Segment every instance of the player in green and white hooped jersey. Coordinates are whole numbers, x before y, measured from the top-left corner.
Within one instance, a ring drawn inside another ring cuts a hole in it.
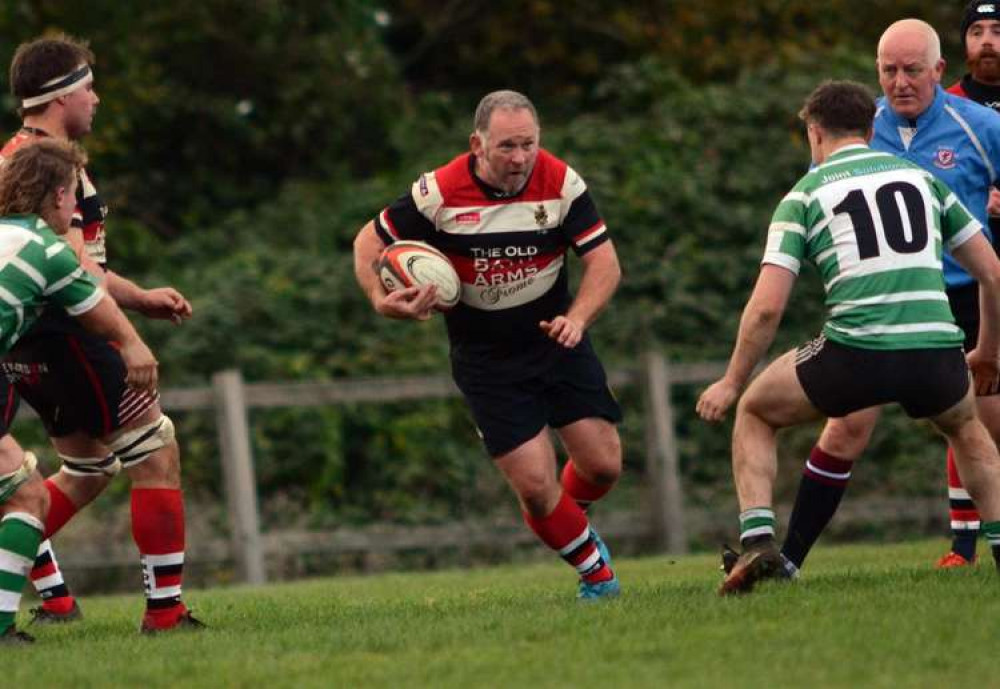
[[[775,360],[752,382],[738,405],[732,443],[734,477],[740,504],[742,553],[724,581],[719,594],[746,592],[760,579],[788,576],[774,541],[773,485],[776,466],[776,430],[827,416],[839,417],[875,405],[897,401],[911,417],[928,418],[952,442],[962,474],[986,521],[1000,522],[1000,455],[975,413],[968,369],[973,371],[977,391],[996,388],[1000,364],[1000,264],[978,223],[942,183],[906,162],[868,148],[875,101],[865,87],[849,82],[827,82],[812,92],[802,111],[816,168],[805,176],[779,204],[769,229],[767,247],[756,286],[743,313],[736,345],[725,375],[705,391],[696,406],[704,420],[721,421],[771,344],[802,260],[815,263],[824,281],[829,316],[820,338]],[[979,346],[965,361],[961,347],[963,336],[953,321],[943,288],[942,245],[974,276],[986,292]]]
[[[47,304],[59,305],[90,329],[121,343],[131,385],[142,388],[156,387],[157,361],[111,298],[81,268],[77,255],[56,233],[64,233],[69,227],[76,204],[75,194],[78,174],[86,160],[82,150],[71,144],[55,141],[42,141],[20,148],[0,168],[0,354],[5,353],[32,324]],[[28,643],[34,639],[15,629],[14,622],[25,580],[39,548],[50,497],[35,467],[36,459],[4,431],[0,442],[0,643]]]
[[[841,147],[795,185],[779,204],[771,224],[763,263],[782,267],[797,275],[803,259],[816,264],[824,284],[828,317],[822,332],[826,338],[848,346],[884,350],[956,347],[964,341],[961,330],[956,326],[946,297],[942,269],[942,245],[953,251],[982,230],[980,226],[942,181],[912,163],[857,143]],[[913,218],[899,214],[899,203],[916,214]],[[893,251],[881,251],[879,241],[887,242]],[[883,212],[870,213],[869,203]]]

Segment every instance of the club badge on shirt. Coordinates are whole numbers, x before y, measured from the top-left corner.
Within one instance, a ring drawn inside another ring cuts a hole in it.
[[[548,220],[548,216],[547,212],[545,208],[542,204],[539,204],[534,213],[534,218],[536,223],[539,227],[543,227],[547,224]]]
[[[944,147],[940,147],[937,152],[934,159],[934,165],[941,169],[951,169],[956,166],[955,157],[955,153],[953,149]]]

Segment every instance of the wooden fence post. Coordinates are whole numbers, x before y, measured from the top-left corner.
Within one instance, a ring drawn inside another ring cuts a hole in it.
[[[212,379],[226,495],[232,530],[232,545],[242,581],[252,584],[263,584],[266,580],[262,543],[260,534],[256,485],[247,416],[247,405],[243,380],[239,370],[226,370],[214,374]]]
[[[652,529],[657,546],[671,553],[679,554],[686,553],[688,549],[684,520],[683,497],[680,481],[678,454],[671,399],[671,385],[668,364],[662,352],[651,350],[643,355],[645,410],[646,469],[649,480]]]

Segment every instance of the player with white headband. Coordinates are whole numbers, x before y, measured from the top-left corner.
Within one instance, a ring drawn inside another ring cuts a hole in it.
[[[93,73],[89,64],[84,63],[76,67],[73,71],[54,78],[44,83],[38,91],[38,95],[24,98],[21,103],[21,107],[26,110],[49,102],[83,87],[90,86],[94,80]]]
[[[185,545],[184,505],[181,491],[179,451],[170,419],[161,412],[157,390],[135,390],[125,385],[121,356],[113,342],[89,334],[68,318],[51,310],[46,312],[3,361],[4,371],[19,393],[38,413],[62,461],[62,469],[45,481],[51,504],[45,524],[45,536],[54,534],[81,508],[95,498],[121,468],[131,478],[132,535],[140,553],[147,607],[141,629],[150,632],[203,625],[192,618],[180,597]],[[87,45],[62,34],[40,38],[18,46],[10,67],[10,88],[20,107],[23,126],[0,151],[1,159],[35,139],[80,140],[90,132],[99,100],[94,85],[94,55]],[[104,283],[108,292],[121,307],[150,317],[181,321],[191,315],[190,303],[172,287],[145,289],[106,268],[105,221],[107,210],[86,170],[81,171],[76,197],[76,211],[66,240],[79,253],[81,265]],[[61,622],[79,617],[79,608],[69,594],[46,539],[30,576],[44,603],[34,611],[36,622]]]

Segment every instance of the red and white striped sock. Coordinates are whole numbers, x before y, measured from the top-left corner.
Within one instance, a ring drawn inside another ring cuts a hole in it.
[[[42,602],[42,606],[45,610],[58,614],[67,614],[73,609],[74,599],[65,582],[49,540],[45,539],[39,546],[38,553],[29,575],[32,584]]]
[[[586,512],[592,503],[600,499],[610,491],[614,484],[600,485],[587,480],[578,472],[571,458],[565,463],[561,476],[561,484],[565,492]]]
[[[949,447],[947,453],[947,465],[950,525],[953,537],[952,544],[952,551],[962,555],[965,559],[970,561],[975,557],[977,541],[981,523],[979,513],[973,501],[961,482],[955,462],[953,449]]]
[[[181,601],[181,595],[185,542],[184,509],[182,491],[178,489],[156,488],[138,488],[131,491],[132,533],[140,554],[147,608],[144,624],[150,627],[164,629],[174,626],[187,609]]]
[[[524,512],[524,520],[543,542],[558,553],[568,563],[575,568],[582,579],[590,583],[605,581],[613,578],[614,574],[602,557],[596,546],[586,515],[567,492],[563,492],[559,501],[554,510],[546,517],[536,518]]]

